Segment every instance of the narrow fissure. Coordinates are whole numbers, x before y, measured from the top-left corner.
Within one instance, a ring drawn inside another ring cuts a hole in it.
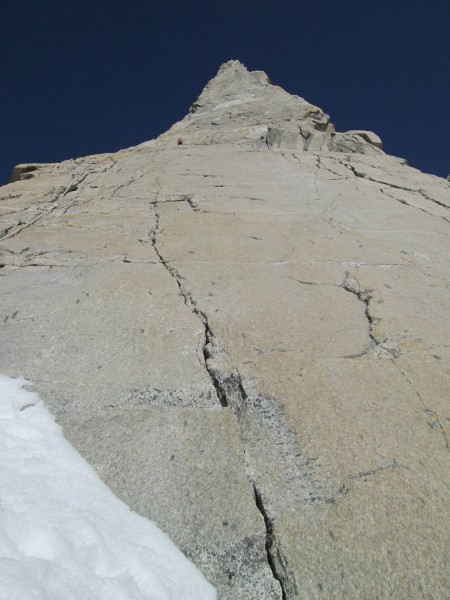
[[[365,306],[364,312],[368,323],[369,335],[371,346],[376,346],[380,344],[373,332],[373,327],[376,323],[376,319],[370,314],[369,305],[371,298],[369,291],[361,291],[358,281],[355,278],[351,277],[349,272],[346,272],[344,280],[342,284],[343,289],[355,295]]]
[[[365,306],[364,312],[368,325],[368,333],[370,341],[369,347],[361,353],[352,355],[345,356],[342,358],[358,358],[366,356],[370,356],[375,349],[380,349],[386,356],[389,355],[394,359],[398,358],[401,354],[400,350],[389,344],[387,338],[379,340],[374,333],[374,326],[381,320],[370,313],[370,302],[372,299],[371,290],[361,290],[358,281],[347,271],[341,286],[345,290],[355,295]]]
[[[232,374],[224,380],[208,362],[212,357],[211,351],[215,344],[215,337],[210,325],[206,314],[198,308],[190,293],[184,288],[181,276],[175,268],[169,265],[162,255],[158,247],[158,235],[160,231],[160,216],[158,208],[158,200],[150,203],[154,210],[155,216],[155,225],[150,236],[152,245],[161,263],[170,275],[176,282],[185,305],[193,312],[202,323],[204,328],[204,342],[202,351],[204,360],[204,365],[213,385],[218,399],[222,407],[231,407],[238,418],[240,405],[247,397],[241,378],[239,374]],[[260,493],[251,477],[249,477],[253,487],[256,507],[263,517],[266,531],[266,538],[265,547],[268,564],[274,578],[280,585],[283,600],[287,598],[282,577],[278,571],[276,562],[273,554],[274,540],[272,523],[268,516]]]
[[[21,221],[16,225],[3,232],[0,237],[0,242],[17,235],[22,231],[35,223],[42,218],[51,214],[58,206],[58,202],[64,198],[69,193],[78,189],[78,185],[86,178],[89,173],[90,172],[85,170],[90,166],[90,163],[85,163],[77,175],[69,184],[62,193],[52,200],[50,204],[27,223]]]
[[[158,208],[158,201],[151,203],[155,212],[155,226],[151,233],[151,243],[161,263],[176,282],[183,300],[185,304],[197,317],[201,321],[204,328],[204,342],[202,350],[205,368],[210,378],[218,399],[222,407],[227,407],[229,406],[226,394],[216,373],[208,364],[208,360],[211,356],[210,348],[214,345],[214,335],[209,324],[206,314],[197,308],[195,301],[191,297],[190,293],[185,290],[182,284],[182,278],[176,269],[169,265],[162,255],[158,247],[157,241],[157,237],[160,232],[160,225],[159,227],[160,216]]]
[[[193,312],[200,318],[205,328],[205,343],[203,346],[203,354],[205,367],[208,373],[222,407],[228,407],[229,405],[226,393],[221,384],[220,380],[215,371],[209,366],[208,361],[211,357],[210,348],[214,342],[214,335],[211,329],[206,314],[192,306]]]
[[[380,188],[381,193],[382,193],[397,201],[406,206],[417,209],[430,216],[437,216],[432,213],[422,208],[409,203],[405,200],[400,198],[398,198],[387,192],[385,188]],[[448,220],[444,217],[441,217],[445,220]]]
[[[284,587],[284,582],[282,577],[278,571],[276,561],[274,557],[273,550],[274,543],[273,528],[272,522],[269,518],[263,502],[262,497],[254,484],[253,487],[256,506],[257,507],[264,520],[266,532],[266,539],[265,546],[267,557],[267,561],[272,572],[273,578],[280,584],[282,595],[282,600],[287,600],[286,591]]]
[[[426,200],[444,208],[449,209],[447,205],[431,197],[421,188],[412,188],[394,184],[386,181],[376,179],[369,176],[364,173],[359,171],[352,165],[348,163],[341,163],[348,167],[353,172],[356,177],[387,186],[396,189],[413,193],[418,193]],[[450,223],[450,219],[444,216],[432,214],[422,208],[409,203],[406,201],[392,196],[391,197],[399,202],[412,208],[420,210],[426,214],[440,218]]]

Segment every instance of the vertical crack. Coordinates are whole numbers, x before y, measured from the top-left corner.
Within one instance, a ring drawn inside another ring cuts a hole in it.
[[[370,302],[372,299],[372,290],[362,290],[358,281],[347,271],[341,286],[345,290],[355,295],[365,306],[364,313],[368,323],[369,345],[367,349],[360,353],[343,357],[344,358],[357,358],[365,356],[375,356],[393,359],[399,358],[401,351],[396,347],[395,338],[390,339],[385,337],[381,339],[376,336],[374,329],[375,325],[380,322],[379,318],[373,316],[370,311]]]
[[[222,407],[231,407],[238,418],[240,411],[245,403],[247,396],[239,373],[232,373],[225,377],[211,365],[210,360],[213,356],[214,348],[217,344],[216,339],[209,323],[207,315],[197,307],[196,303],[191,294],[185,287],[183,283],[183,278],[180,274],[163,256],[158,246],[158,237],[161,232],[159,205],[158,199],[150,203],[154,211],[155,217],[155,225],[150,235],[152,245],[161,263],[177,284],[184,303],[201,322],[204,328],[204,341],[202,350],[205,369],[209,376],[219,401]],[[265,547],[267,562],[273,577],[281,587],[282,600],[287,599],[283,578],[279,571],[278,562],[275,557],[275,539],[272,520],[268,516],[261,494],[253,478],[249,476],[254,492],[255,504],[264,521],[266,536]]]
[[[389,358],[397,358],[401,355],[401,351],[396,347],[395,343],[387,338],[379,339],[375,334],[374,327],[381,320],[372,315],[370,311],[370,302],[372,299],[371,290],[362,290],[358,281],[347,271],[341,286],[345,290],[355,295],[364,305],[364,312],[368,325],[369,345],[362,353],[344,356],[343,358],[357,358],[371,356],[375,356]]]
[[[155,214],[155,225],[151,233],[150,238],[153,247],[161,263],[177,284],[184,303],[201,322],[204,329],[204,341],[202,350],[204,366],[210,378],[212,384],[216,392],[217,397],[222,407],[227,407],[229,406],[226,394],[223,388],[219,377],[214,369],[210,366],[208,361],[211,357],[211,353],[215,343],[215,337],[209,323],[207,316],[204,312],[197,308],[196,303],[189,292],[184,287],[180,273],[162,256],[158,246],[158,236],[161,232],[160,225],[159,201],[157,200],[151,203]]]
[[[347,271],[342,285],[343,289],[353,294],[363,303],[365,307],[364,311],[368,324],[370,342],[370,346],[374,347],[380,344],[380,341],[375,337],[373,327],[378,322],[370,313],[370,301],[372,297],[368,290],[362,291],[358,281]]]
[[[281,588],[282,600],[287,600],[286,591],[284,587],[284,580],[278,570],[277,562],[275,558],[274,545],[273,524],[266,511],[261,494],[256,487],[254,483],[253,485],[254,494],[256,507],[257,507],[264,520],[266,532],[266,539],[265,546],[267,557],[267,561],[272,572],[273,577],[279,584]]]
[[[222,387],[220,379],[215,370],[210,365],[208,361],[212,356],[211,351],[214,345],[215,338],[208,321],[206,314],[199,310],[193,307],[193,311],[203,323],[205,330],[205,343],[203,347],[203,355],[205,367],[208,373],[222,407],[228,407],[229,405],[227,395],[223,387]]]

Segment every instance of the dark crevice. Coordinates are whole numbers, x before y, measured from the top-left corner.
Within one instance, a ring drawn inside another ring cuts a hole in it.
[[[415,188],[398,185],[393,183],[373,178],[363,172],[358,171],[351,163],[344,163],[354,174],[355,176],[372,182],[377,183],[396,189],[413,193],[418,193],[425,199],[444,208],[449,209],[447,205],[431,197],[421,188]],[[409,203],[407,201],[391,196],[394,199],[403,204],[422,211],[426,214],[440,218],[450,223],[450,219],[444,216],[434,214],[429,212],[422,208]]]
[[[215,337],[211,328],[206,314],[198,308],[190,293],[185,288],[182,282],[182,277],[178,271],[166,261],[159,250],[157,242],[158,234],[161,232],[160,227],[160,216],[158,208],[158,201],[152,203],[155,213],[155,226],[151,233],[150,239],[153,247],[161,263],[177,284],[184,303],[201,322],[204,328],[204,341],[202,351],[204,362],[204,366],[210,378],[218,399],[222,407],[229,407],[226,393],[221,383],[221,380],[216,371],[210,366],[208,361],[211,357],[211,351],[215,344]]]
[[[362,291],[360,288],[359,284],[355,278],[351,277],[349,272],[346,272],[344,280],[342,284],[343,289],[355,295],[365,306],[365,315],[368,323],[370,342],[371,340],[371,346],[376,346],[380,343],[375,336],[373,332],[373,327],[378,321],[370,313],[370,301],[372,297],[368,290]]]
[[[214,369],[211,369],[218,386],[224,396],[226,402],[225,406],[228,406],[232,408],[238,420],[247,400],[247,394],[244,388],[240,374],[236,372],[228,373],[225,377],[219,372]]]
[[[267,561],[272,572],[273,577],[280,585],[283,600],[287,599],[286,591],[284,587],[284,579],[278,571],[278,566],[274,554],[274,545],[273,524],[266,511],[262,497],[255,485],[253,485],[254,494],[256,507],[257,507],[264,520],[266,532],[266,539],[265,546],[267,557]]]
[[[35,224],[36,222],[44,217],[49,216],[58,206],[58,201],[62,200],[67,194],[78,189],[79,184],[86,178],[89,173],[87,170],[89,163],[85,163],[74,179],[64,190],[64,191],[55,198],[42,210],[27,223],[21,221],[15,226],[2,233],[0,237],[0,242],[11,237],[15,236],[28,227]],[[71,207],[69,206],[65,212]],[[71,206],[77,202],[75,201]]]
[[[191,196],[185,195],[179,198],[174,198],[170,199],[166,198],[163,200],[157,199],[150,202],[151,205],[162,204],[177,203],[186,202],[194,212],[201,212],[201,210],[198,206],[193,200]]]
[[[295,280],[299,283],[303,285],[315,286],[319,285],[318,283],[314,282],[299,280]]]
[[[130,185],[136,180],[136,177],[131,177],[127,182],[119,185],[113,190],[110,196],[110,200],[114,200],[117,193],[122,189],[129,186]]]
[[[444,203],[429,196],[423,189],[420,188],[416,191],[420,194],[426,199],[429,201],[434,203],[444,208],[449,209],[449,206]]]
[[[397,348],[386,346],[387,339],[381,340],[377,339],[374,333],[374,326],[380,321],[370,313],[370,302],[372,298],[371,291],[369,290],[361,290],[359,283],[355,278],[351,276],[349,272],[346,272],[344,280],[340,287],[355,295],[364,305],[364,312],[368,325],[368,331],[370,342],[368,348],[360,353],[345,356],[341,358],[360,358],[370,356],[374,349],[379,347],[388,355],[392,358],[398,358],[401,353]]]
[[[327,171],[332,174],[337,176],[338,181],[339,180],[346,180],[352,182],[352,178],[350,177],[345,176],[344,174],[334,170],[328,166],[325,165],[323,161],[321,156],[318,154],[313,155],[316,156],[317,160],[317,168],[320,169]],[[330,180],[332,179],[327,179]]]
[[[375,349],[378,355],[383,355],[387,358],[396,359],[401,356],[401,351],[392,344],[387,338],[379,339],[375,336],[374,329],[375,325],[380,322],[380,319],[373,316],[370,312],[370,303],[372,299],[371,290],[361,290],[359,282],[347,271],[340,287],[356,296],[364,305],[364,313],[367,320],[369,339],[369,345],[366,349],[359,353],[343,356],[340,358],[349,359],[360,358],[373,356]]]
[[[369,336],[374,347],[380,343],[374,335],[373,330],[373,326],[377,323],[376,319],[370,314],[369,309],[369,304],[372,297],[368,294],[358,292],[357,296],[360,301],[364,303],[365,307],[365,315],[367,319],[369,326]]]
[[[413,204],[411,204],[405,200],[392,195],[387,192],[385,188],[380,188],[381,193],[382,193],[397,201],[406,206],[417,209],[421,211],[430,216],[436,216],[436,215],[420,207],[416,206]],[[448,220],[444,217],[441,217],[445,220]]]
[[[204,365],[222,407],[231,407],[238,419],[247,399],[247,395],[241,377],[239,373],[230,373],[225,377],[211,365],[210,361],[213,357],[214,349],[217,345],[216,339],[209,323],[207,315],[199,309],[190,292],[186,289],[181,275],[162,255],[158,245],[158,236],[161,232],[159,206],[158,200],[151,203],[155,216],[155,225],[150,235],[150,241],[161,263],[177,284],[179,291],[184,303],[201,322],[204,328],[204,341],[202,349]],[[265,546],[268,564],[274,578],[280,585],[283,600],[287,598],[283,579],[278,570],[277,563],[274,556],[274,542],[273,525],[267,514],[261,495],[250,475],[249,477],[253,486],[256,507],[263,517],[266,531],[266,539]]]
[[[202,349],[205,367],[208,373],[222,407],[228,407],[229,405],[226,392],[222,386],[220,378],[215,370],[209,365],[208,361],[211,357],[211,353],[210,349],[213,347],[215,338],[208,321],[206,314],[194,307],[193,306],[193,311],[203,323],[205,330],[205,342]]]
[[[68,195],[67,194],[78,190],[78,183],[73,183],[71,184],[70,184],[66,190],[65,189],[64,195]]]
[[[195,204],[191,196],[186,195],[184,196],[180,199],[187,202],[194,212],[200,212],[200,208]]]
[[[417,189],[418,193],[422,195],[422,197],[429,201],[434,203],[448,210],[449,210],[449,206],[437,200],[432,198],[425,193],[422,189]],[[444,217],[446,216],[441,216],[439,217],[446,221],[450,223],[450,218]],[[435,215],[433,216],[437,216],[439,215]]]

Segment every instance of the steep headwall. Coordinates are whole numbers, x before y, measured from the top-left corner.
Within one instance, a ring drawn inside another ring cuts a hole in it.
[[[405,161],[385,154],[375,133],[360,131],[336,133],[327,115],[309,103],[270,84],[266,74],[248,71],[236,60],[223,65],[184,118],[156,140],[116,153],[44,165],[0,189],[0,263],[2,346],[0,373],[31,379],[71,441],[117,495],[134,510],[156,522],[217,587],[221,599],[330,598],[444,598],[448,590],[448,510],[450,358],[449,182],[408,167]]]

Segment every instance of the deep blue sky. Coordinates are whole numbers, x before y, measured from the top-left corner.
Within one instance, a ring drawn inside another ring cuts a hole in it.
[[[272,82],[326,110],[339,131],[360,128],[378,132],[388,153],[407,158],[412,166],[446,177],[450,171],[450,0],[212,0],[122,0],[2,0],[0,22],[1,111],[0,128],[0,183],[6,182],[14,165],[21,162],[53,162],[94,153],[115,151],[155,137],[183,116],[222,62],[239,58],[250,70],[265,70]]]

